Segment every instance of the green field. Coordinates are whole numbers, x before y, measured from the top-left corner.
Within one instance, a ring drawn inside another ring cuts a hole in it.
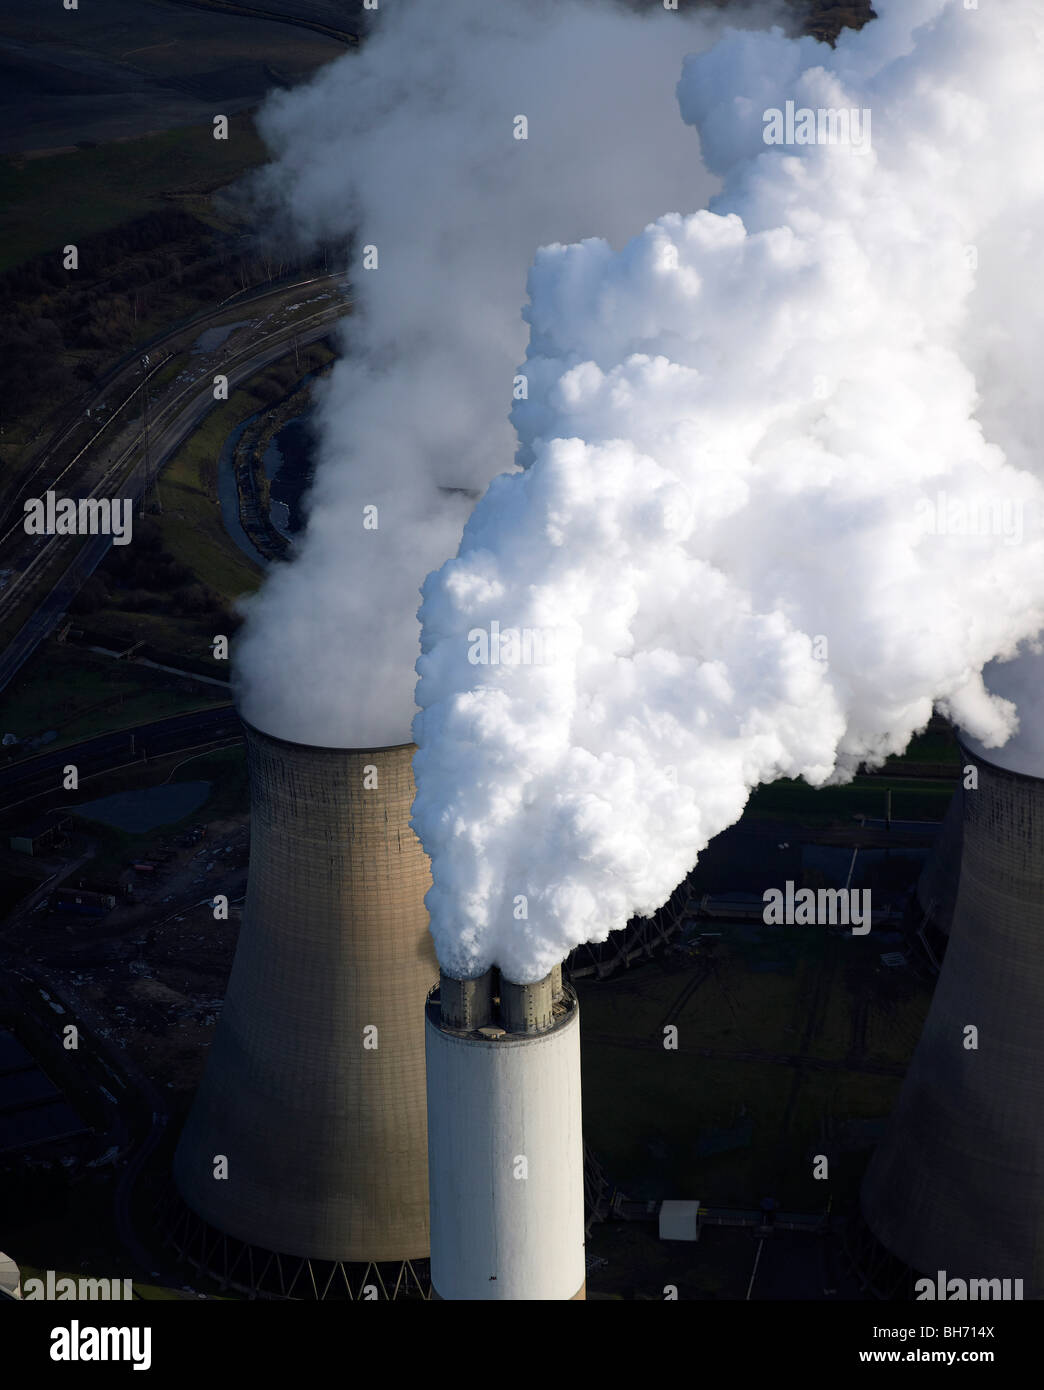
[[[24,739],[55,729],[59,737],[36,752],[80,741],[94,735],[175,714],[227,703],[230,697],[215,687],[184,688],[186,682],[165,673],[52,642],[41,649],[0,697],[0,725],[3,733],[12,732]],[[16,757],[19,749],[9,750]]]
[[[157,527],[163,551],[192,574],[193,581],[207,589],[217,605],[210,609],[190,608],[171,600],[169,592],[135,587],[129,591],[114,585],[113,569],[122,558],[112,553],[97,575],[110,587],[106,601],[86,615],[83,624],[102,640],[141,639],[163,654],[166,664],[177,665],[179,660],[211,662],[212,638],[218,633],[231,636],[239,622],[236,601],[254,592],[262,582],[263,572],[237,545],[224,527],[218,492],[218,461],[228,436],[245,419],[284,397],[305,374],[325,364],[333,355],[321,341],[301,349],[299,365],[287,359],[274,364],[231,395],[228,401],[214,406],[161,473],[158,490],[163,512],[148,519]]]
[[[791,819],[803,825],[850,824],[858,814],[878,820],[885,817],[888,791],[892,791],[891,814],[893,820],[941,821],[954,789],[954,783],[939,781],[923,781],[906,777],[858,776],[847,786],[815,788],[800,780],[783,779],[755,788],[744,814],[748,818]]]
[[[328,362],[333,354],[320,342],[301,350],[300,367],[286,362],[275,364],[207,415],[200,426],[162,472],[159,489],[164,511],[156,518],[164,548],[214,594],[225,612],[145,611],[136,607],[135,593],[113,587],[99,608],[73,620],[87,628],[100,645],[145,640],[175,666],[180,659],[210,661],[215,632],[230,634],[235,624],[230,620],[235,600],[258,589],[263,572],[240,550],[224,528],[217,492],[217,461],[228,434],[246,418],[283,397],[302,375]],[[216,687],[189,687],[182,678],[50,641],[26,666],[0,698],[0,734],[11,732],[24,739],[56,729],[59,747],[113,729],[227,701],[230,697]],[[108,560],[96,574],[97,582],[107,582]]]
[[[960,749],[952,731],[948,728],[931,728],[912,739],[904,753],[888,759],[887,765],[903,761],[930,763],[946,763],[954,765],[955,770],[961,760]]]
[[[924,780],[908,776],[862,775],[846,785],[815,788],[800,779],[784,779],[758,786],[752,794],[744,815],[758,819],[790,819],[806,825],[850,824],[859,814],[874,819],[885,818],[888,806],[887,793],[891,791],[891,815],[894,820],[941,820],[954,790],[954,784],[946,781]],[[915,737],[903,753],[889,758],[885,769],[903,764],[933,764],[952,767],[956,779],[961,760],[960,749],[950,727],[937,727],[933,726]]]
[[[228,435],[244,420],[281,397],[300,377],[331,360],[334,355],[321,342],[302,349],[300,369],[285,362],[275,365],[232,393],[228,401],[213,408],[163,471],[160,486],[164,510],[160,520],[165,547],[228,604],[259,586],[262,571],[241,551],[225,530],[218,500],[218,460]]]
[[[604,982],[579,981],[582,1023],[585,1139],[622,1191],[636,1197],[698,1197],[711,1204],[751,1207],[769,1193],[790,1209],[816,1211],[831,1194],[837,1202],[852,1197],[865,1154],[841,1152],[829,1188],[812,1177],[809,1154],[821,1150],[829,1135],[842,1136],[847,1122],[873,1120],[889,1114],[901,1081],[843,1066],[822,1071],[785,1062],[787,1055],[844,1063],[855,1045],[857,1010],[862,1000],[867,1012],[864,1061],[904,1066],[916,1043],[929,1001],[929,989],[908,973],[880,968],[875,942],[800,928],[767,930],[750,940],[726,925],[716,968],[678,1009],[676,1002],[694,978],[695,963],[672,969],[666,957]],[[668,1018],[678,1029],[678,1050],[663,1048],[663,1025]],[[720,1053],[776,1053],[774,1061],[721,1056]]]
[[[838,1203],[852,1197],[860,1169],[847,1162],[829,1187],[813,1178],[810,1154],[821,1151],[824,1124],[887,1117],[898,1093],[900,1079],[857,1073],[797,1071],[764,1063],[688,1057],[683,1052],[654,1054],[607,1046],[596,1049],[586,1042],[583,1070],[585,1140],[622,1192],[639,1199],[697,1197],[711,1205],[752,1207],[769,1194],[789,1209],[810,1212],[822,1210],[829,1195]],[[727,1146],[733,1133],[736,1146],[707,1152],[715,1141]]]
[[[139,765],[85,781],[82,785],[91,800],[133,789],[169,783],[208,781],[212,784],[208,801],[181,819],[140,834],[135,834],[83,818],[77,818],[77,828],[87,832],[96,843],[97,850],[91,864],[92,873],[101,878],[118,873],[159,839],[198,823],[226,818],[247,811],[249,801],[245,754],[242,745],[205,753],[172,757],[159,764]]]
[[[41,158],[0,160],[0,273],[32,257],[171,204],[171,197],[203,220],[215,220],[205,195],[262,162],[266,154],[250,113],[244,112],[230,120],[230,138],[226,141],[214,140],[211,125],[184,127],[129,140],[106,143],[95,148]]]

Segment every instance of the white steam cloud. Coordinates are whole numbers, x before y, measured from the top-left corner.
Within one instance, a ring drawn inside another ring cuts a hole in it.
[[[529,276],[528,398],[513,409],[523,471],[496,478],[468,521],[458,552],[423,587],[414,823],[432,859],[431,924],[444,967],[469,976],[496,962],[516,981],[537,979],[581,941],[598,939],[663,903],[712,837],[739,818],[752,787],[782,776],[835,783],[903,748],[939,705],[989,751],[1044,774],[1039,732],[1000,750],[1020,725],[1040,729],[1040,685],[1024,655],[1044,625],[1044,497],[1036,346],[1041,324],[1042,163],[1044,22],[1038,0],[1013,0],[969,10],[958,0],[877,0],[879,19],[828,48],[774,33],[733,33],[686,63],[677,92],[684,120],[699,127],[705,164],[725,180],[712,211],[662,215],[618,252],[601,239],[543,248]],[[872,146],[764,144],[763,112],[787,106],[872,112]],[[1020,705],[990,693],[981,672],[995,670]]]
[[[719,15],[656,10],[648,14],[569,1],[401,0],[376,12],[377,26],[362,48],[327,67],[308,85],[271,98],[259,127],[276,157],[261,179],[262,199],[302,242],[354,237],[353,312],[340,334],[343,352],[318,406],[318,466],[303,545],[293,564],[275,569],[251,603],[235,660],[241,707],[249,721],[278,736],[321,746],[379,746],[409,741],[419,638],[417,607],[424,575],[454,552],[475,498],[511,460],[515,441],[509,421],[514,374],[526,344],[520,313],[527,270],[541,242],[600,234],[621,245],[664,209],[702,205],[719,184],[700,165],[698,137],[678,120],[673,88],[684,54],[708,45],[722,28]],[[362,269],[363,247],[377,247],[378,269]],[[529,119],[528,140],[514,138],[519,115]]]

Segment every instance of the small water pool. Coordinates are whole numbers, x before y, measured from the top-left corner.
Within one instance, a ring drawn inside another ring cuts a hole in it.
[[[76,815],[128,832],[148,832],[160,826],[174,823],[191,814],[205,803],[209,796],[212,784],[208,781],[195,781],[170,784],[113,794],[73,808]]]

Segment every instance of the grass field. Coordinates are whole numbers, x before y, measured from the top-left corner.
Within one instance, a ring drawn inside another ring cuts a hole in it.
[[[857,777],[847,786],[814,788],[802,781],[785,779],[758,787],[752,795],[744,814],[749,817],[774,819],[789,818],[804,825],[850,824],[856,815],[877,819],[885,817],[888,791],[892,792],[891,813],[893,820],[914,820],[937,821],[942,819],[954,789],[950,782],[922,781],[911,778]]]
[[[157,372],[150,379],[150,389],[153,394],[158,394],[162,388],[170,384],[190,364],[191,356],[188,351],[177,353]]]
[[[248,112],[231,118],[228,141],[214,140],[212,125],[190,126],[41,159],[0,159],[0,272],[30,258],[169,204],[171,196],[180,198],[188,210],[207,220],[214,216],[202,195],[229,182],[264,159],[264,147]]]
[[[91,873],[100,878],[116,874],[158,839],[194,824],[228,817],[246,811],[249,803],[245,753],[241,745],[180,759],[176,757],[158,764],[138,765],[84,782],[85,799],[92,800],[133,789],[169,783],[207,781],[211,783],[211,792],[206,802],[181,819],[139,834],[132,833],[81,818],[77,819],[77,828],[88,832],[97,844],[97,852],[91,863]]]
[[[228,664],[223,662],[224,670],[219,669],[221,663],[213,662],[211,640],[216,633],[227,633],[228,623],[219,617],[209,616],[198,617],[166,613],[141,613],[110,602],[109,606],[84,619],[93,635],[99,639],[99,645],[116,644],[126,639],[143,641],[163,654],[163,664],[177,667],[180,660],[207,660],[214,669],[214,677],[220,680],[227,674]]]
[[[888,764],[903,761],[931,763],[949,763],[954,765],[955,770],[961,759],[959,747],[951,729],[930,729],[915,737],[903,754],[889,759]]]
[[[177,664],[177,658],[210,661],[212,637],[219,632],[230,635],[236,623],[229,618],[238,599],[255,591],[262,581],[262,570],[239,549],[224,527],[218,493],[218,460],[229,434],[248,417],[283,397],[304,375],[329,361],[334,354],[320,342],[301,349],[299,366],[283,360],[258,375],[209,413],[161,473],[159,489],[163,510],[156,518],[164,549],[217,597],[227,613],[151,612],[135,608],[131,597],[114,588],[107,603],[84,620],[102,639],[139,638],[170,656],[170,664]],[[108,583],[108,561],[99,572]]]
[[[866,1060],[903,1066],[913,1050],[928,1006],[929,989],[905,972],[885,972],[877,964],[878,947],[872,942],[797,928],[764,932],[762,941],[742,939],[727,926],[718,967],[678,1009],[675,1004],[693,977],[693,967],[671,970],[666,957],[606,982],[579,982],[584,1039],[583,1073],[585,1138],[621,1189],[634,1197],[694,1197],[716,1205],[754,1206],[766,1194],[795,1210],[820,1210],[827,1197],[826,1184],[812,1178],[810,1155],[844,1132],[845,1123],[885,1117],[893,1105],[900,1079],[841,1067],[824,1071],[767,1061],[700,1055],[701,1050],[795,1054],[841,1063],[851,1052],[858,1003],[867,1000]],[[837,1201],[853,1196],[863,1160],[858,1153],[842,1152],[829,1191]],[[678,1050],[663,1048],[663,1024],[668,1017],[678,1028]]]
[[[12,732],[23,739],[54,729],[60,735],[56,747],[113,729],[226,701],[228,697],[215,687],[187,689],[181,678],[51,642],[44,646],[0,697],[0,733]],[[160,488],[164,511],[158,518],[165,548],[228,606],[259,587],[263,572],[239,550],[224,528],[217,493],[217,462],[226,437],[244,419],[283,396],[299,377],[331,360],[332,353],[320,342],[301,350],[301,363],[288,374],[285,362],[269,368],[209,415],[162,472]],[[108,603],[82,620],[101,641],[143,640],[174,658],[210,659],[212,637],[228,625],[209,614],[139,612],[122,604],[117,588]]]
[[[790,1210],[822,1211],[829,1194],[839,1201],[854,1195],[851,1183],[826,1185],[812,1178],[811,1155],[822,1150],[825,1125],[880,1118],[891,1112],[900,1079],[850,1072],[800,1072],[766,1063],[685,1056],[685,1052],[656,1054],[608,1046],[595,1048],[585,1043],[583,1071],[585,1140],[623,1192],[638,1199],[699,1197],[711,1205],[752,1207],[769,1194]],[[797,1088],[792,1107],[789,1099],[796,1078]]]
[[[27,664],[14,682],[0,696],[0,725],[3,733],[12,732],[24,739],[55,729],[59,738],[44,747],[57,747],[112,730],[179,713],[208,707],[230,699],[215,687],[185,690],[183,681],[166,673],[104,657],[85,650],[49,643]]]
[[[246,386],[232,393],[228,401],[210,412],[163,472],[160,486],[164,509],[161,524],[165,547],[228,604],[259,587],[262,572],[240,551],[223,526],[218,498],[218,460],[228,435],[243,421],[287,392],[289,384],[285,363],[260,374]],[[301,350],[300,377],[329,361],[334,355],[320,342]]]

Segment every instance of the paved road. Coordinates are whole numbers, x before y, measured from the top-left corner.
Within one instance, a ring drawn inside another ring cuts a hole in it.
[[[6,480],[0,488],[0,532],[6,538],[13,521],[21,527],[24,500],[54,487],[97,438],[116,423],[118,408],[111,409],[108,418],[93,430],[87,423],[110,398],[122,403],[136,393],[141,383],[141,357],[148,352],[153,364],[152,374],[160,370],[167,357],[184,350],[186,339],[193,341],[208,329],[241,312],[253,315],[264,310],[268,301],[276,301],[267,312],[296,297],[300,290],[309,289],[312,293],[343,288],[348,280],[343,272],[310,275],[289,283],[267,284],[234,294],[208,311],[198,313],[147,340],[137,344],[72,405],[66,415],[47,438],[34,447],[16,479]],[[68,465],[56,474],[52,460],[77,448]]]
[[[61,787],[62,769],[71,762],[77,767],[81,785],[85,778],[139,761],[160,757],[212,744],[231,744],[242,739],[242,726],[230,702],[207,710],[174,716],[98,736],[80,743],[53,750],[0,768],[0,810],[10,808],[30,798]]]
[[[0,656],[0,691],[7,687],[20,668],[54,628],[76,594],[105,557],[112,542],[109,536],[97,535],[84,541],[67,567],[60,574],[45,597]],[[154,469],[158,472],[211,410],[220,406],[214,401],[212,379],[208,376],[190,384],[153,412],[150,443]],[[344,312],[344,304],[334,303],[307,318],[283,326],[261,339],[249,356],[223,368],[231,390],[287,354],[293,341],[304,346],[325,337]],[[137,505],[145,486],[144,461],[139,461],[128,476],[120,481],[129,454],[138,450],[137,439],[116,462],[91,495],[133,497]],[[53,547],[68,543],[69,538],[54,536],[42,545],[38,557],[10,586],[4,597],[9,603],[33,580],[40,566],[45,568],[55,553]]]

